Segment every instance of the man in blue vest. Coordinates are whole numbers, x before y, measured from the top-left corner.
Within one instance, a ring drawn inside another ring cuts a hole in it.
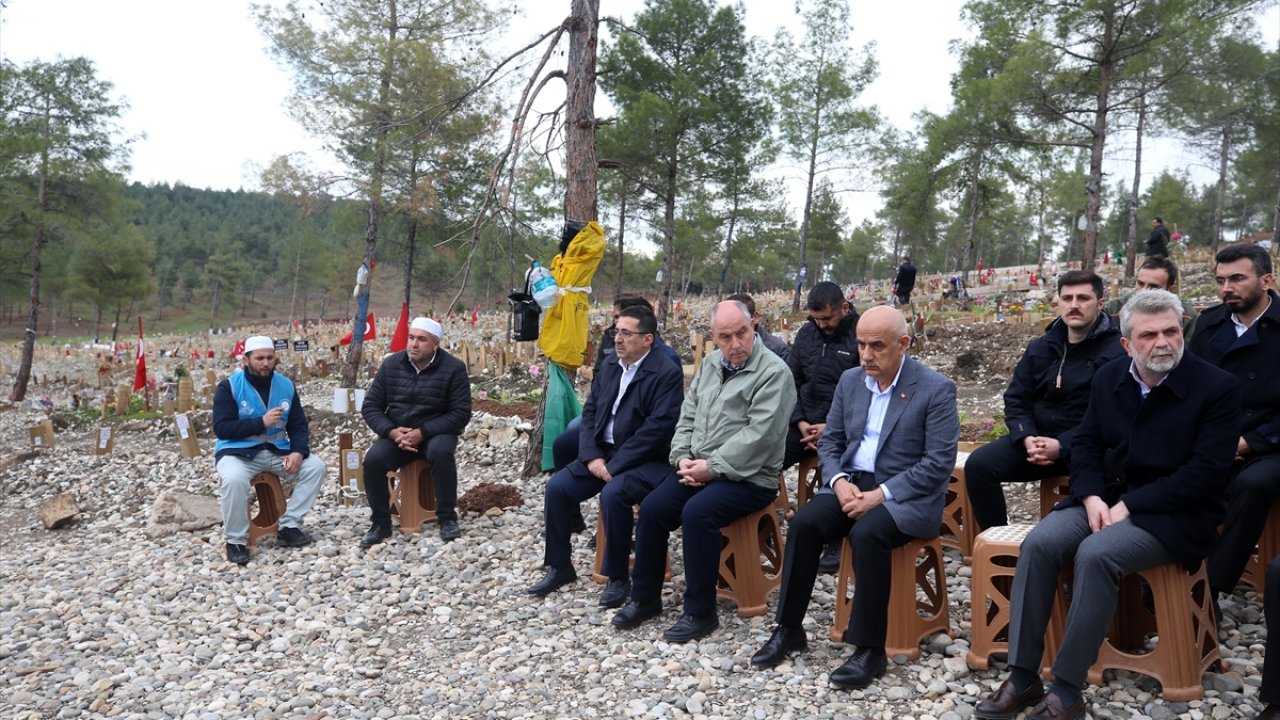
[[[251,479],[260,472],[270,472],[294,484],[294,490],[280,519],[276,542],[283,547],[300,547],[312,542],[312,537],[301,528],[302,519],[312,506],[326,474],[325,464],[309,451],[309,427],[298,393],[289,379],[274,372],[277,361],[272,338],[254,335],[246,340],[241,370],[219,384],[214,397],[213,428],[218,439],[215,448],[217,470],[221,479],[220,500],[228,562],[246,565],[250,558],[246,545],[249,529],[247,506]]]

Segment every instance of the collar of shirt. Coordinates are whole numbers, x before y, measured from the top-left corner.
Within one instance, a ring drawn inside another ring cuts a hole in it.
[[[1253,322],[1248,325],[1241,322],[1236,313],[1230,313],[1230,318],[1235,327],[1237,337],[1242,336],[1251,326],[1254,323],[1266,313],[1270,306],[1271,302],[1270,292],[1266,294],[1267,304],[1255,317]]]
[[[866,386],[873,394],[873,396],[891,393],[899,380],[902,369],[908,356],[904,355],[893,381],[890,386],[882,392],[879,389],[878,381],[874,378],[868,375],[863,378]]]
[[[423,372],[432,365],[438,353],[438,351],[430,357],[425,365],[420,369],[410,359],[409,361],[411,365],[415,370],[418,375]]]
[[[649,350],[642,357],[629,365],[623,362],[620,356],[616,356],[617,362],[621,368],[624,375],[630,374],[640,367],[643,362],[653,350]]]
[[[1145,400],[1152,390],[1152,386],[1148,386],[1138,373],[1135,362],[1131,360],[1129,371],[1131,375],[1138,384],[1141,393],[1141,397]]]

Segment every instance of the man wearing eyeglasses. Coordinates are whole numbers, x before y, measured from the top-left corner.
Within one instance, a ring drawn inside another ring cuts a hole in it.
[[[683,397],[683,371],[654,350],[657,323],[654,314],[647,307],[631,306],[620,311],[615,323],[615,356],[602,362],[583,410],[577,458],[555,473],[549,480],[544,495],[546,577],[526,591],[532,595],[543,597],[578,578],[571,562],[570,536],[581,521],[579,506],[583,501],[600,494],[600,509],[605,530],[603,572],[609,579],[599,605],[615,608],[621,605],[629,593],[628,566],[633,526],[633,508],[671,471],[666,461]]]
[[[1208,575],[1215,597],[1233,592],[1264,528],[1271,504],[1280,496],[1280,312],[1280,298],[1273,289],[1272,260],[1265,249],[1251,244],[1226,247],[1216,255],[1215,279],[1222,304],[1209,308],[1200,317],[1190,347],[1191,352],[1238,377],[1242,391],[1242,432],[1237,445],[1228,494],[1230,502],[1220,541],[1209,560]]]

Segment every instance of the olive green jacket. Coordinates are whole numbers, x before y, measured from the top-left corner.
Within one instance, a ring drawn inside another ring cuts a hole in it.
[[[681,459],[706,459],[713,480],[748,481],[767,488],[776,488],[783,463],[789,419],[796,401],[795,382],[786,363],[757,340],[744,368],[725,380],[721,352],[716,349],[704,359],[685,397],[671,447],[670,463],[676,467]]]

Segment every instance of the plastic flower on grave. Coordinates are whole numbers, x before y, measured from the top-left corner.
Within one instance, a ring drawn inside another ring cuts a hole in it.
[[[536,364],[531,364],[529,367],[529,372],[531,376],[536,376],[540,371],[540,367]]]

